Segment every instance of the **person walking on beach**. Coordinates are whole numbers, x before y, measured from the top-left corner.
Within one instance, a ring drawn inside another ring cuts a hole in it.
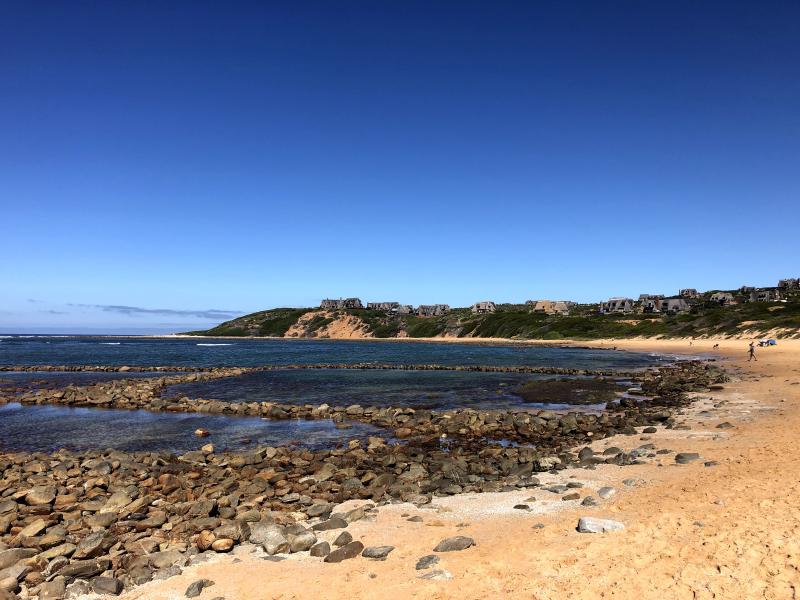
[[[755,355],[755,346],[753,342],[750,342],[749,347],[749,356],[748,363],[752,360],[756,360],[757,362],[757,359]]]

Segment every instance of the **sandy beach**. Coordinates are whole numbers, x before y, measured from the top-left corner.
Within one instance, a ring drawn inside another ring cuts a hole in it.
[[[628,450],[647,444],[677,452],[698,452],[701,460],[676,466],[673,454],[662,454],[651,464],[621,467],[602,465],[595,470],[575,469],[541,477],[542,482],[580,482],[582,498],[607,485],[618,492],[593,508],[566,501],[542,489],[491,494],[467,494],[444,498],[423,509],[404,503],[380,507],[376,519],[354,522],[347,531],[367,546],[392,545],[396,548],[384,562],[360,558],[332,565],[307,556],[275,562],[243,548],[204,564],[187,568],[181,576],[147,584],[123,596],[130,600],[181,598],[191,582],[204,578],[215,582],[198,596],[202,599],[349,598],[637,598],[797,598],[800,587],[800,455],[795,440],[800,420],[800,340],[787,341],[757,352],[758,362],[747,362],[747,340],[722,340],[600,340],[576,345],[681,354],[715,353],[735,377],[723,389],[701,395],[681,419],[686,429],[661,430],[653,434],[607,438],[596,443],[596,452],[612,445]],[[457,534],[474,538],[475,546],[459,552],[440,553],[438,564],[427,570],[415,570],[418,559],[431,553],[438,541]],[[624,523],[625,530],[601,534],[577,533],[576,524],[581,515],[612,519]],[[531,510],[512,508],[526,502]],[[435,571],[435,579],[420,578]]]

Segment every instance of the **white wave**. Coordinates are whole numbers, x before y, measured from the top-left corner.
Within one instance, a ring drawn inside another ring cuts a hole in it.
[[[198,343],[195,345],[200,346],[229,346],[233,344],[228,343]]]
[[[100,345],[120,345],[120,342],[101,342]]]

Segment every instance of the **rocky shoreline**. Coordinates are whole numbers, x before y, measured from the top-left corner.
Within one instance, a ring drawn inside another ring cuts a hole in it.
[[[242,374],[249,369],[232,368],[200,370],[187,374],[122,380],[52,389],[4,390],[0,401],[257,416],[272,419],[299,418],[330,418],[345,428],[350,420],[386,428],[386,438],[372,437],[365,445],[355,439],[342,448],[315,451],[295,447],[259,448],[248,452],[218,453],[211,443],[179,456],[163,453],[86,452],[22,453],[0,455],[0,588],[10,597],[50,599],[76,596],[91,589],[107,594],[178,573],[185,565],[242,544],[254,544],[269,556],[289,552],[307,552],[333,561],[381,554],[376,548],[356,548],[340,535],[352,521],[370,517],[371,508],[336,515],[336,504],[353,499],[371,500],[373,505],[401,500],[424,506],[435,496],[538,487],[536,473],[576,466],[591,468],[598,464],[637,464],[655,455],[655,448],[596,455],[582,445],[615,434],[633,434],[654,426],[673,427],[675,413],[690,402],[687,392],[714,390],[727,378],[720,368],[705,362],[688,361],[635,375],[636,395],[613,401],[601,415],[574,412],[465,410],[437,411],[396,408],[302,406],[270,403],[227,403],[217,401],[161,398],[162,391],[174,383]]]

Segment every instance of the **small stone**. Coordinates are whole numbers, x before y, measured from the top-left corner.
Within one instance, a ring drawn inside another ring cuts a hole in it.
[[[207,530],[203,530],[198,535],[196,539],[196,545],[199,550],[204,551],[210,549],[216,538],[215,534],[211,531]]]
[[[349,532],[345,531],[337,536],[333,543],[334,546],[339,547],[349,544],[354,540],[352,536]]]
[[[234,546],[234,540],[227,538],[222,538],[214,541],[211,545],[211,549],[218,553],[222,553],[229,552]]]
[[[597,506],[598,504],[597,500],[595,498],[591,496],[586,496],[581,503],[582,506]]]
[[[438,569],[440,570],[434,570],[422,575],[418,576],[419,579],[430,580],[447,580],[452,579],[452,575],[448,571]]]
[[[576,492],[577,493],[572,493],[562,496],[561,500],[564,501],[568,501],[577,500],[581,498],[580,494]]]
[[[366,558],[378,560],[385,560],[389,553],[390,553],[394,550],[394,546],[375,546],[373,547],[366,547],[362,553],[362,556]]]
[[[119,595],[123,591],[124,586],[121,580],[111,577],[96,577],[91,582],[93,591],[98,594],[105,595]]]
[[[30,490],[25,496],[25,503],[31,506],[35,506],[46,505],[52,503],[56,495],[56,490],[54,487],[44,486],[37,486]]]
[[[326,541],[320,541],[312,546],[309,551],[310,555],[316,557],[324,557],[328,555],[331,551],[330,544]]]
[[[406,520],[409,522],[423,522],[423,518],[420,516],[413,516],[409,518]]]
[[[656,427],[649,426],[651,427],[645,427],[642,431],[642,433],[646,434],[650,434],[655,433],[658,431]]]
[[[577,530],[582,533],[602,533],[624,529],[625,525],[619,522],[607,519],[602,519],[591,517],[580,517]]]
[[[440,559],[437,555],[426,555],[418,560],[416,564],[416,570],[423,570],[429,568],[434,565],[439,563]]]
[[[326,521],[324,521],[313,526],[314,531],[323,531],[346,528],[348,525],[347,521],[340,517],[332,517]]]
[[[208,430],[201,428],[199,428],[195,430],[194,435],[198,437],[206,437],[210,436],[210,432]]]
[[[723,429],[727,429],[735,427],[730,423],[728,422],[722,422],[716,426],[716,428]]]
[[[712,460],[713,461],[708,461],[704,462],[704,466],[707,467],[711,467],[718,466],[720,463],[718,461]]]
[[[465,536],[455,536],[441,540],[434,549],[434,552],[442,552],[459,551],[464,550],[476,544],[473,539]]]
[[[675,455],[675,462],[678,464],[688,464],[688,463],[699,459],[700,457],[698,453],[679,453]]]
[[[364,545],[359,541],[353,541],[333,551],[324,558],[324,562],[329,563],[336,563],[359,556],[364,549]]]
[[[616,494],[615,488],[611,487],[603,487],[597,490],[598,496],[602,499],[607,499],[611,497]]]
[[[199,596],[205,588],[215,585],[213,581],[208,579],[200,579],[190,584],[186,590],[185,597],[192,598]]]
[[[514,505],[513,508],[519,510],[524,510],[528,511],[530,510],[530,506],[526,504],[516,504],[518,505]]]

